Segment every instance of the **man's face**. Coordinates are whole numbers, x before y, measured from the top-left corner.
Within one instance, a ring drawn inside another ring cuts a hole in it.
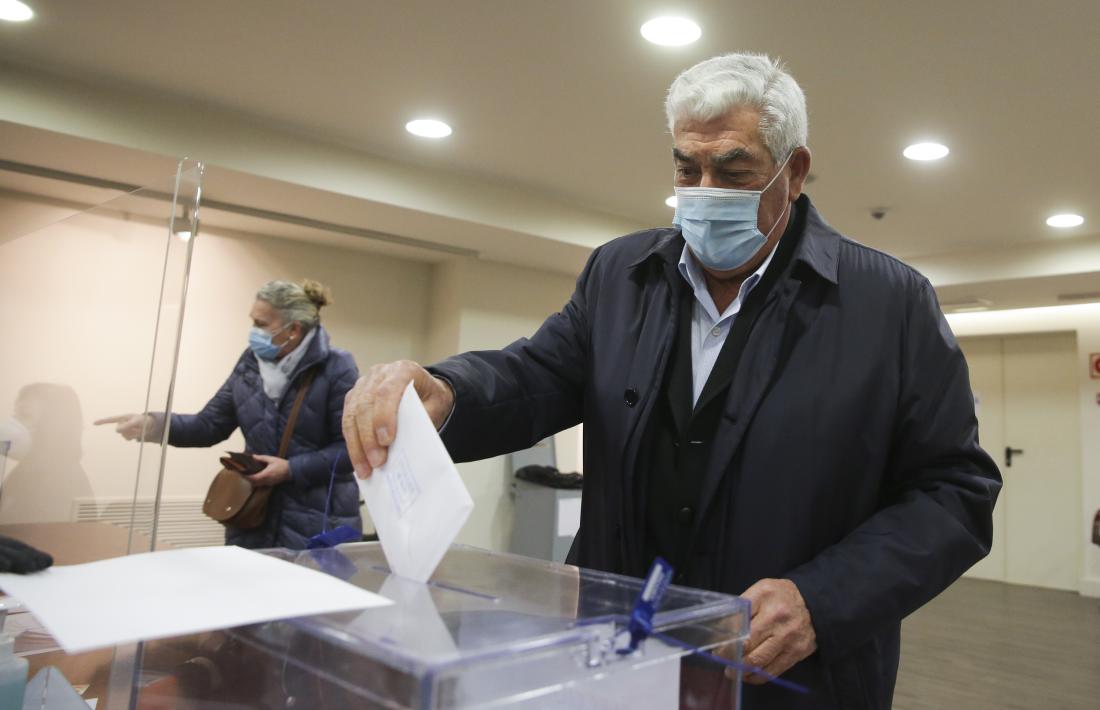
[[[679,187],[712,187],[753,190],[762,189],[775,173],[776,166],[759,132],[760,113],[752,108],[738,108],[718,118],[708,121],[685,120],[677,123],[673,134],[674,140],[675,184]]]
[[[675,182],[676,187],[711,187],[748,190],[763,190],[776,174],[778,166],[765,145],[759,130],[760,112],[752,108],[740,107],[709,121],[685,120],[677,123],[673,131],[674,146]],[[800,196],[803,180],[809,166],[809,152],[801,148],[796,150],[783,172],[762,196],[758,214],[758,227],[765,233],[775,225],[768,242],[750,262],[736,272],[750,273],[756,269],[779,239],[786,224],[788,203]],[[783,224],[776,224],[782,218]]]

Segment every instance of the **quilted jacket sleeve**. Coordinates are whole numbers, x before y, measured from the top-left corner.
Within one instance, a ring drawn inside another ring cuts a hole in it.
[[[227,439],[238,426],[238,422],[232,390],[235,374],[231,374],[217,392],[197,414],[172,414],[168,443],[173,446],[184,447],[209,447]]]

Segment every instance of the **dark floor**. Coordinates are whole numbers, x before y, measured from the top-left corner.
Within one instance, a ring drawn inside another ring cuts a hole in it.
[[[976,580],[962,579],[903,623],[901,664],[894,702],[895,710],[1011,709],[1044,710],[1100,710],[1100,600],[1085,598],[1073,593]]]

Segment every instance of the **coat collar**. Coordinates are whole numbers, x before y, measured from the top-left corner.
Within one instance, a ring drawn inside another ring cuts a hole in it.
[[[804,236],[793,258],[795,262],[803,262],[820,276],[834,285],[838,283],[838,266],[841,235],[827,223],[813,205],[808,195],[804,194],[795,203],[795,209],[804,215]],[[654,244],[637,260],[628,265],[628,269],[633,270],[652,260],[657,260],[669,265],[676,265],[682,253],[685,242],[679,229],[665,228],[656,231],[657,238]],[[800,220],[796,214],[795,225]]]
[[[316,327],[316,335],[309,344],[307,352],[291,375],[290,379],[292,380],[306,370],[327,358],[330,352],[330,341],[326,330],[319,323]]]

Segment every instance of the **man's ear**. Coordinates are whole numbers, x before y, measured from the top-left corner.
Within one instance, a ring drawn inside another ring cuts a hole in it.
[[[811,154],[808,148],[804,147],[799,147],[794,150],[788,163],[788,167],[790,174],[788,186],[790,199],[792,202],[796,200],[801,196],[806,179],[809,173],[811,161]]]

